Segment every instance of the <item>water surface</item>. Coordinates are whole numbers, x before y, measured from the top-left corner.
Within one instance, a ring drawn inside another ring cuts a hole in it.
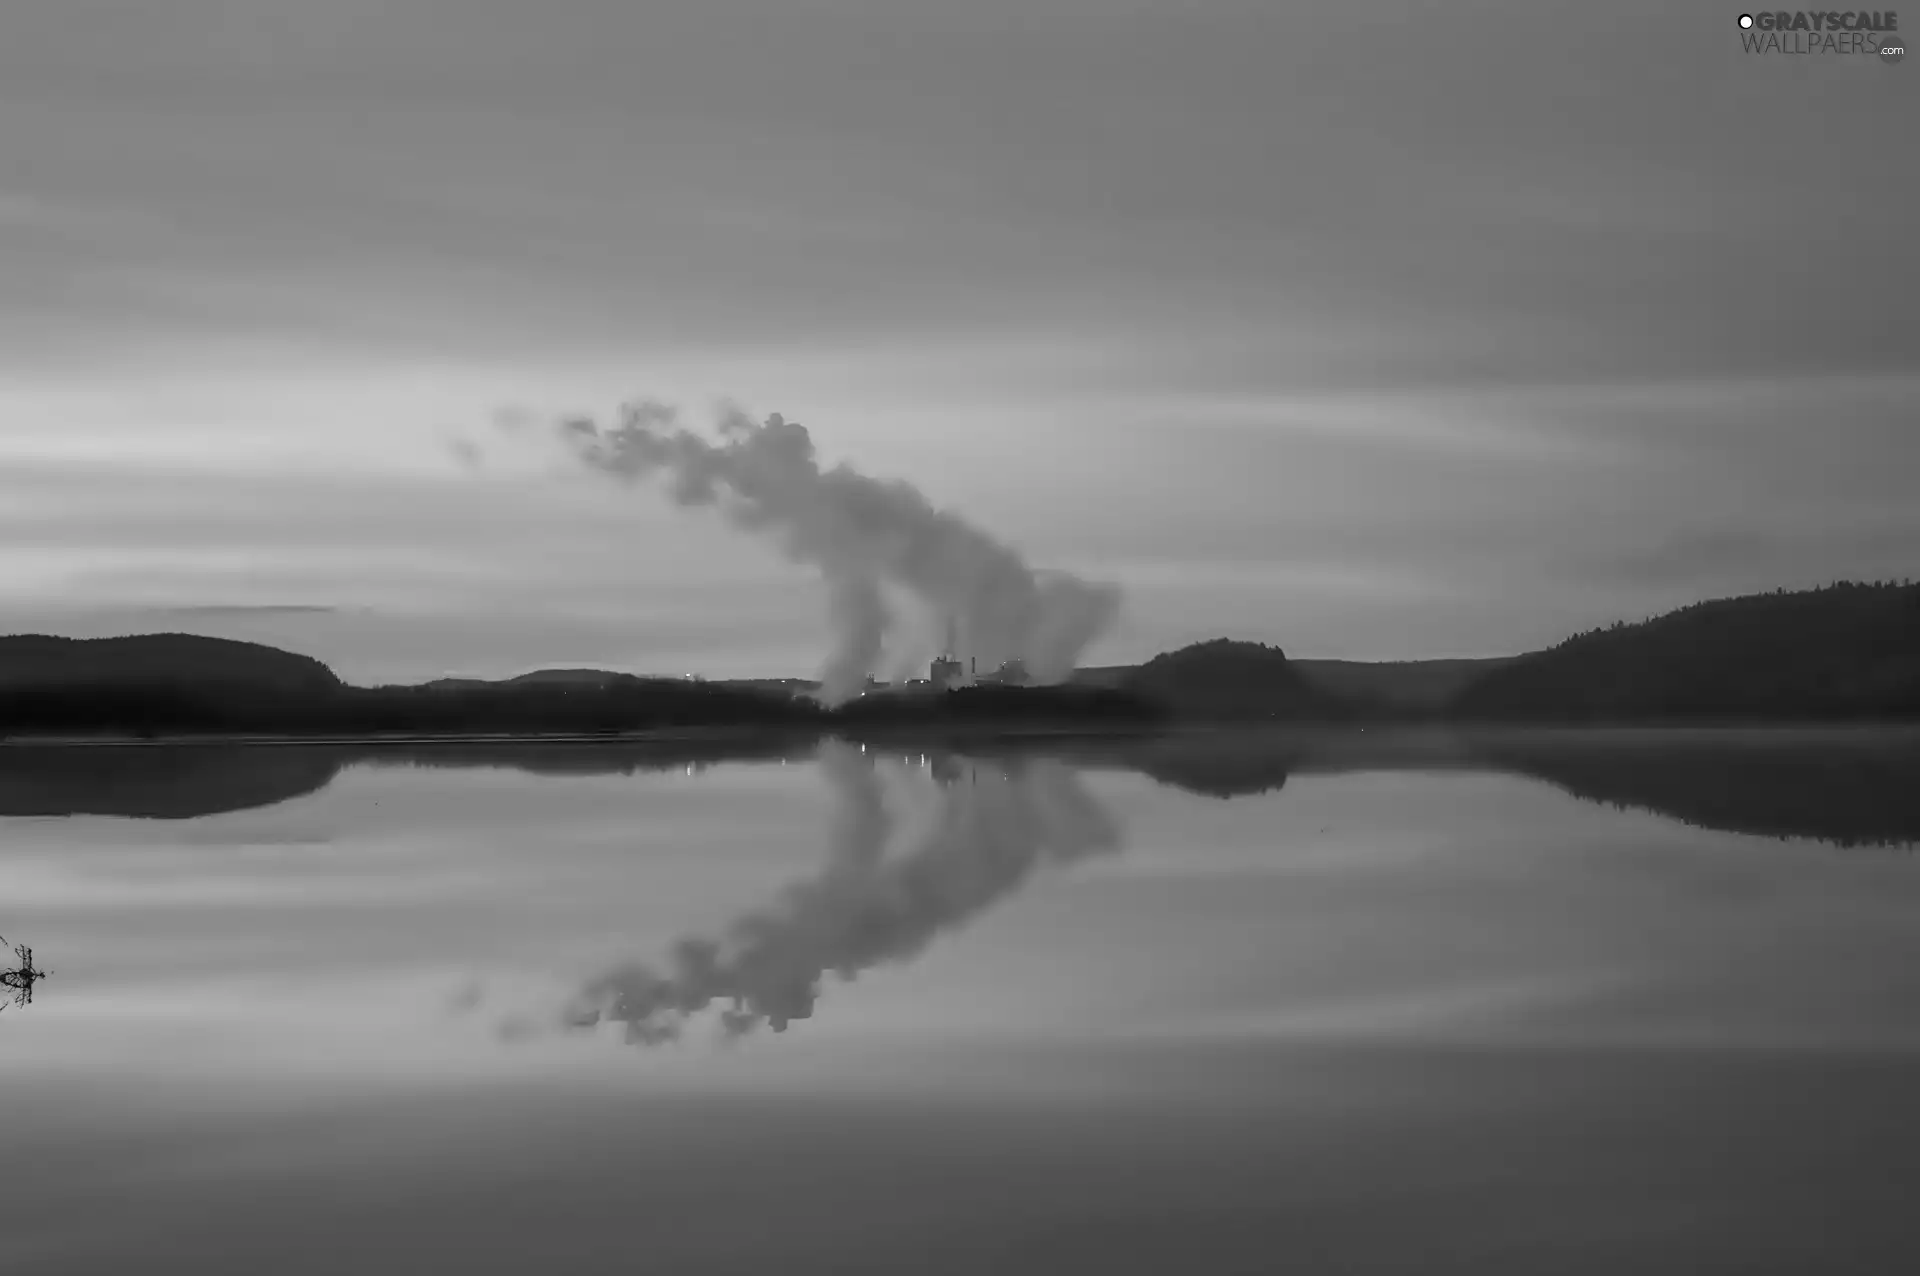
[[[925,747],[663,745],[0,749],[0,931],[52,971],[29,1005],[0,1011],[0,1066],[14,1179],[0,1253],[29,1271],[574,1271],[1063,1272],[1900,1271],[1920,1260],[1908,1199],[1920,1162],[1920,859],[1920,739],[1907,732],[1238,735]]]

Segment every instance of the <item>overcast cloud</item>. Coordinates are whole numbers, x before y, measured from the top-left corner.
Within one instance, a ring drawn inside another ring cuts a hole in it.
[[[561,0],[0,0],[0,601],[8,628],[92,632],[170,627],[268,637],[367,680],[594,662],[648,671],[804,672],[824,650],[819,604],[803,578],[720,523],[493,446],[476,473],[449,445],[507,405],[603,412],[632,394],[702,406],[723,395],[809,425],[827,456],[908,478],[1048,563],[1127,585],[1127,614],[1092,658],[1119,661],[1223,631],[1322,656],[1498,654],[1715,593],[1912,572],[1920,546],[1910,487],[1920,456],[1920,193],[1911,159],[1920,70],[1873,59],[1747,57],[1728,8],[1702,3],[1281,4],[1280,0],[709,0],[680,4]]]

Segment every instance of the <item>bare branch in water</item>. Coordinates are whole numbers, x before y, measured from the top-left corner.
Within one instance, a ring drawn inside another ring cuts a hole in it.
[[[14,969],[0,971],[0,985],[13,990],[12,1004],[23,1007],[31,1003],[34,985],[50,973],[39,969],[34,965],[32,950],[27,944],[11,945],[19,966]],[[0,937],[0,947],[8,946],[4,937]],[[0,1004],[0,1009],[4,1009],[4,1004]]]

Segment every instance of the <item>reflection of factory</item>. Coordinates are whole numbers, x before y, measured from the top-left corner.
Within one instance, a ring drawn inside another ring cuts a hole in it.
[[[958,781],[963,775],[962,762],[953,754],[939,753],[932,756],[929,762],[929,772],[934,779],[943,785],[950,785]],[[972,767],[966,769],[970,775]]]

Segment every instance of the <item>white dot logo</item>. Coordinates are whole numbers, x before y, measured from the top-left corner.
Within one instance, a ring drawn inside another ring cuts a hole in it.
[[[1750,29],[1754,26],[1755,20],[1751,14],[1741,14],[1738,19],[1738,24],[1741,29]]]

